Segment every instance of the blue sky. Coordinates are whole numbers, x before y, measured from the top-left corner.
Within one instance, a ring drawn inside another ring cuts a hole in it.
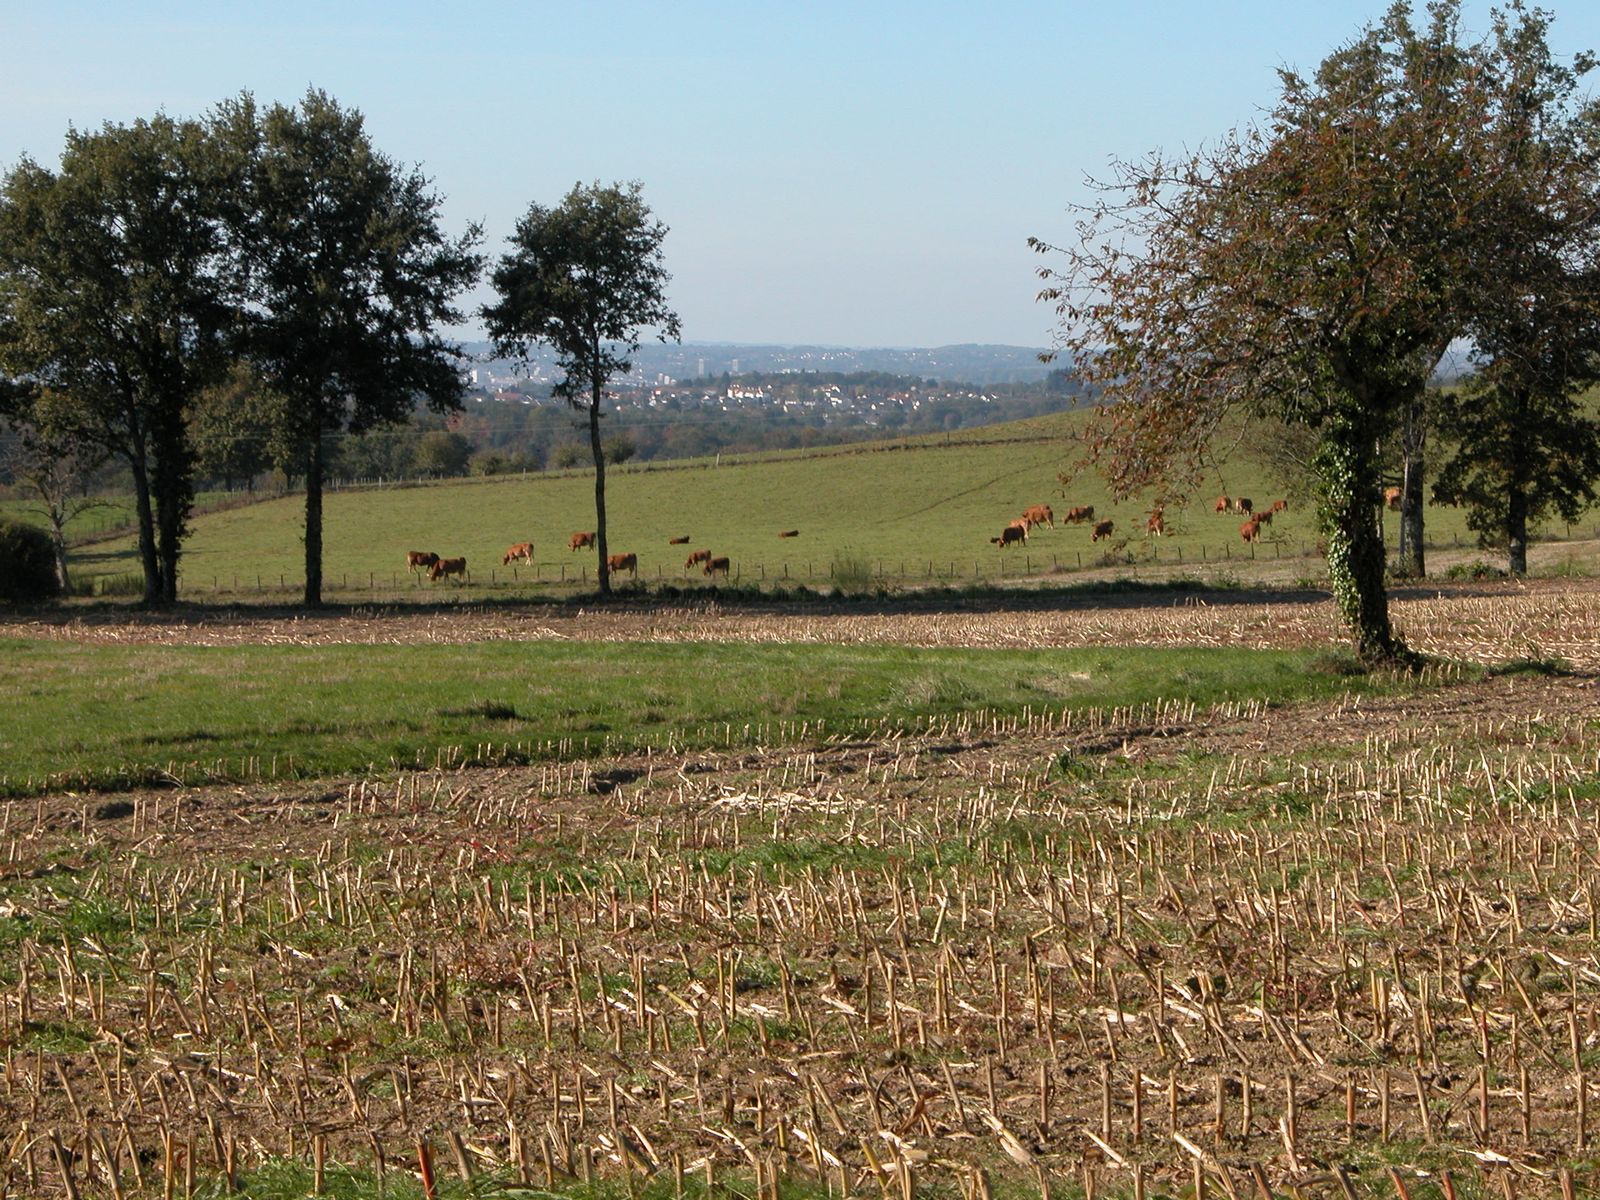
[[[165,112],[192,116],[245,89],[262,101],[294,102],[313,84],[363,112],[376,145],[396,159],[422,165],[443,195],[446,224],[485,223],[487,248],[496,255],[529,202],[555,204],[576,181],[639,179],[654,211],[671,227],[665,250],[686,340],[924,346],[961,342],[1047,343],[1052,315],[1036,302],[1029,234],[1062,241],[1071,233],[1066,208],[1114,158],[1195,145],[1255,116],[1275,99],[1279,65],[1306,70],[1386,9],[1384,1],[1296,5],[1262,0],[993,3],[641,3],[526,0],[522,4],[352,3],[91,3],[9,0],[0,11],[0,169],[26,155],[53,164],[65,131]],[[1563,54],[1600,45],[1600,5],[1558,0],[1552,43]],[[1469,32],[1487,25],[1487,5],[1468,5]]]

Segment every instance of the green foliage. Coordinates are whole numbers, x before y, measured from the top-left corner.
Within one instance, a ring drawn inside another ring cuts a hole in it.
[[[830,578],[836,591],[842,594],[854,596],[866,594],[872,586],[872,561],[858,551],[845,547],[834,554],[830,567]]]
[[[50,535],[35,526],[0,517],[0,562],[4,562],[4,570],[0,570],[0,599],[12,603],[36,603],[54,598],[61,591],[56,571],[54,548]]]
[[[595,529],[600,593],[610,593],[608,527],[605,480],[607,450],[599,432],[603,390],[609,380],[630,370],[642,329],[654,327],[663,341],[680,337],[679,317],[666,304],[665,287],[670,278],[663,265],[661,247],[668,229],[644,205],[639,183],[575,186],[556,209],[532,204],[511,238],[512,248],[491,274],[500,301],[481,310],[498,354],[525,357],[533,345],[551,346],[564,375],[552,391],[588,414],[590,447],[595,469]]]
[[[24,158],[0,183],[0,372],[28,378],[39,388],[31,417],[44,431],[92,444],[127,461],[138,498],[145,597],[152,602],[175,600],[178,561],[193,499],[193,457],[186,433],[187,409],[201,389],[217,379],[226,364],[225,336],[236,320],[237,272],[231,269],[223,199],[237,190],[237,159],[228,153],[216,123],[158,117],[126,126],[108,124],[96,132],[69,131],[57,172]]]
[[[455,477],[467,474],[472,452],[471,443],[457,431],[433,430],[423,434],[416,444],[414,467],[422,475],[438,478]]]
[[[443,339],[437,330],[460,320],[452,299],[476,279],[482,263],[474,248],[482,235],[475,225],[458,239],[447,238],[439,226],[440,200],[419,170],[407,171],[374,149],[360,114],[312,88],[295,109],[276,104],[260,116],[246,96],[227,110],[251,144],[249,207],[242,215],[242,246],[254,310],[246,351],[260,374],[284,401],[279,435],[301,461],[306,486],[305,603],[321,603],[323,433],[344,428],[357,431],[409,416],[418,397],[440,412],[458,407],[463,388],[459,348]]]

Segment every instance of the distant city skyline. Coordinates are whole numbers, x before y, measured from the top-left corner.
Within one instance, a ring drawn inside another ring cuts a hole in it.
[[[447,228],[484,223],[486,252],[497,256],[528,203],[556,204],[575,182],[638,179],[655,214],[672,228],[664,249],[686,341],[844,347],[1047,346],[1054,315],[1038,302],[1029,235],[1063,243],[1073,233],[1068,204],[1089,200],[1085,175],[1105,177],[1110,160],[1197,146],[1257,117],[1277,99],[1279,67],[1308,71],[1387,9],[1386,0],[1290,8],[1255,0],[1196,5],[1164,0],[1101,4],[814,3],[806,6],[618,3],[431,6],[411,0],[382,4],[123,4],[13,0],[0,17],[0,168],[9,170],[25,155],[53,166],[68,130],[166,113],[193,116],[246,89],[262,102],[294,103],[312,85],[363,111],[376,146],[399,162],[420,164],[442,196]],[[1553,44],[1562,57],[1600,46],[1600,6],[1554,4]],[[1465,7],[1469,35],[1488,26],[1488,4]],[[463,304],[470,311],[488,297],[482,288]],[[482,337],[475,319],[459,335]]]

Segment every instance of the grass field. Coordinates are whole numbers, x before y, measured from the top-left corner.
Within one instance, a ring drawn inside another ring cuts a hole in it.
[[[980,710],[1008,717],[1030,710],[1149,704],[1159,699],[1208,705],[1227,699],[1293,699],[1339,692],[1351,685],[1335,673],[1308,671],[1312,653],[1233,650],[985,650],[871,646],[553,643],[373,646],[125,646],[0,639],[0,689],[13,703],[0,734],[0,795],[167,780],[256,780],[460,763],[513,763],[610,753],[748,743],[875,729],[921,729],[926,723]]]
[[[737,460],[626,466],[607,475],[612,550],[637,553],[643,582],[682,581],[688,549],[703,548],[731,558],[736,582],[772,586],[783,582],[827,587],[835,561],[861,559],[874,576],[895,582],[1011,577],[1108,565],[1177,570],[1225,570],[1255,560],[1291,560],[1308,577],[1320,573],[1312,517],[1297,500],[1252,549],[1238,538],[1239,517],[1213,514],[1210,499],[1219,491],[1270,501],[1277,491],[1242,451],[1221,478],[1205,481],[1193,506],[1166,512],[1168,536],[1156,540],[1143,534],[1149,503],[1113,504],[1098,479],[1086,474],[1064,489],[1056,475],[1075,461],[1083,414],[1067,414],[957,435]],[[405,551],[419,548],[469,559],[473,591],[514,594],[593,585],[593,554],[566,551],[568,534],[593,527],[593,486],[588,471],[334,492],[327,497],[324,568],[330,596],[382,600],[431,592],[457,596],[459,584],[421,585],[403,569]],[[184,591],[192,597],[296,593],[302,576],[302,499],[293,496],[197,517],[184,559]],[[1060,516],[1071,505],[1090,504],[1117,524],[1112,540],[1092,544],[1086,525],[1037,529],[1027,546],[999,550],[989,542],[1023,507],[1048,502]],[[81,547],[74,568],[83,579],[130,577],[136,570],[133,542],[127,538]],[[1444,546],[1472,543],[1457,510],[1431,508],[1429,538]],[[536,545],[536,566],[500,567],[505,546],[529,539]],[[1397,536],[1396,514],[1386,514],[1390,537]],[[800,537],[780,540],[776,534],[792,528]],[[668,545],[674,537],[690,537],[686,546]]]

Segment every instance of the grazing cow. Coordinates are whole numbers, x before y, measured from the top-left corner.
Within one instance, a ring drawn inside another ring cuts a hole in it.
[[[1271,524],[1274,515],[1272,510],[1268,509],[1254,514],[1252,519],[1258,523],[1264,525]]]
[[[687,536],[682,536],[680,537],[674,537],[669,539],[669,545],[676,545],[687,544],[691,541],[691,537]]]
[[[1081,523],[1093,520],[1094,516],[1094,505],[1072,507],[1066,513],[1063,520],[1067,523]]]
[[[508,548],[503,557],[502,565],[509,565],[513,560],[520,559],[532,562],[534,557],[534,548],[531,542],[516,543]]]
[[[1287,510],[1288,506],[1287,500],[1281,498],[1274,501],[1271,507],[1271,511],[1275,513]]]
[[[1257,518],[1253,517],[1240,525],[1240,534],[1243,541],[1250,543],[1259,540],[1260,534],[1260,524]]]
[[[1231,509],[1231,498],[1226,495],[1221,495],[1216,498],[1214,505],[1214,510],[1216,514],[1225,514]]]
[[[637,579],[637,558],[636,553],[630,553],[611,555],[607,559],[608,571],[613,574],[625,571],[632,573]]]
[[[730,560],[726,555],[707,559],[704,568],[704,574],[708,577],[718,573],[727,576],[730,569]]]
[[[459,575],[465,582],[467,570],[467,561],[465,557],[438,559],[432,566],[428,576],[431,581],[437,581],[449,575]]]
[[[1047,503],[1028,507],[1022,515],[1022,519],[1030,528],[1040,525],[1047,525],[1054,529],[1053,511]]]
[[[693,551],[689,556],[684,565],[685,570],[689,569],[698,564],[709,562],[712,557],[711,551],[704,549]]]
[[[799,535],[799,529],[795,529],[791,530],[782,531],[778,533],[778,538],[797,538]]]
[[[573,532],[569,539],[569,551],[573,551],[594,546],[596,536],[595,532]]]
[[[1239,497],[1235,499],[1235,512],[1249,515],[1253,509],[1253,501],[1247,497]]]
[[[1152,512],[1147,521],[1147,536],[1163,536],[1165,531],[1164,520],[1164,509],[1158,506]]]
[[[430,552],[410,551],[406,557],[408,571],[414,573],[419,569],[426,571],[431,569],[439,560],[439,556],[435,553]]]
[[[1019,522],[1006,526],[1001,535],[990,539],[991,543],[999,546],[1003,549],[1013,543],[1018,542],[1026,543],[1026,527]]]
[[[1114,524],[1113,520],[1108,519],[1097,522],[1092,528],[1091,539],[1094,543],[1104,539],[1108,539],[1113,535]]]
[[[1401,487],[1386,487],[1383,492],[1383,499],[1386,507],[1391,510],[1400,510],[1403,493]]]

